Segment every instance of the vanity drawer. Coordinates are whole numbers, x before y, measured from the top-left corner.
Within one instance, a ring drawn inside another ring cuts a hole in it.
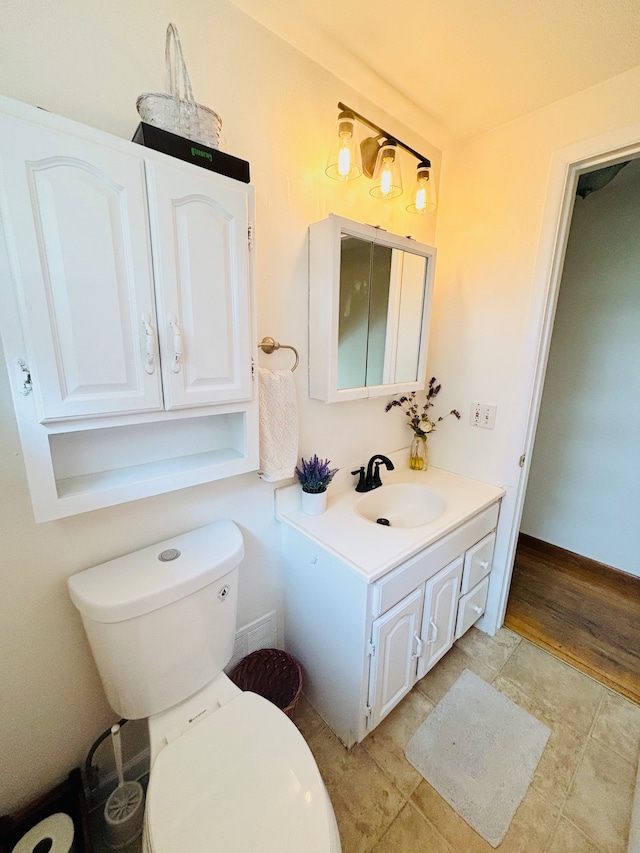
[[[495,528],[498,516],[498,504],[495,503],[414,557],[390,572],[374,584],[372,606],[375,619],[475,544]]]
[[[488,593],[489,577],[485,577],[480,583],[469,592],[461,597],[458,603],[458,611],[456,624],[455,639],[460,637],[484,614]]]
[[[466,552],[465,559],[461,592],[464,594],[475,587],[491,570],[496,534],[492,532]]]

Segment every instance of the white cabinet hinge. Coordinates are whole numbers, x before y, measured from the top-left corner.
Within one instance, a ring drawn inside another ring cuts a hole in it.
[[[375,655],[376,648],[374,643],[370,640],[368,643],[368,645],[367,653],[370,657]]]
[[[255,380],[255,362],[253,356],[251,359],[251,376],[252,380]]]
[[[33,385],[29,367],[23,359],[18,359],[17,361],[18,367],[20,371],[19,376],[19,381],[23,384],[19,392],[24,396],[26,396],[33,391]]]
[[[365,708],[365,716],[368,720],[370,718],[372,714],[372,710],[371,706],[367,704]]]
[[[253,248],[253,225],[250,221],[248,224],[248,246],[250,250]]]

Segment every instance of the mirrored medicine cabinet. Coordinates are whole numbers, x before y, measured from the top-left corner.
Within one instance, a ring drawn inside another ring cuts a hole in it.
[[[332,214],[328,218],[309,226],[309,385],[311,398],[331,402],[392,394],[424,388],[426,359],[436,250],[432,247],[373,226],[361,224]]]

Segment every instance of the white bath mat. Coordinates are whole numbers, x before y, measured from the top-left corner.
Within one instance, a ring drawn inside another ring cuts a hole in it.
[[[526,793],[550,734],[548,728],[469,670],[465,670],[409,741],[405,753],[408,760],[461,817],[493,847],[497,847],[504,838],[514,815]]]

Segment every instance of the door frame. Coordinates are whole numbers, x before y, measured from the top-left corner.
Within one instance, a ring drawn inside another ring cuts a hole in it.
[[[505,489],[497,534],[495,568],[503,565],[502,582],[491,591],[486,614],[478,625],[493,635],[503,625],[507,605],[537,426],[560,287],[578,180],[581,174],[629,159],[640,158],[640,123],[558,149],[552,157],[533,284],[533,289],[524,349],[521,394],[510,442],[508,481],[517,485]],[[520,456],[524,454],[524,463],[520,469]]]

